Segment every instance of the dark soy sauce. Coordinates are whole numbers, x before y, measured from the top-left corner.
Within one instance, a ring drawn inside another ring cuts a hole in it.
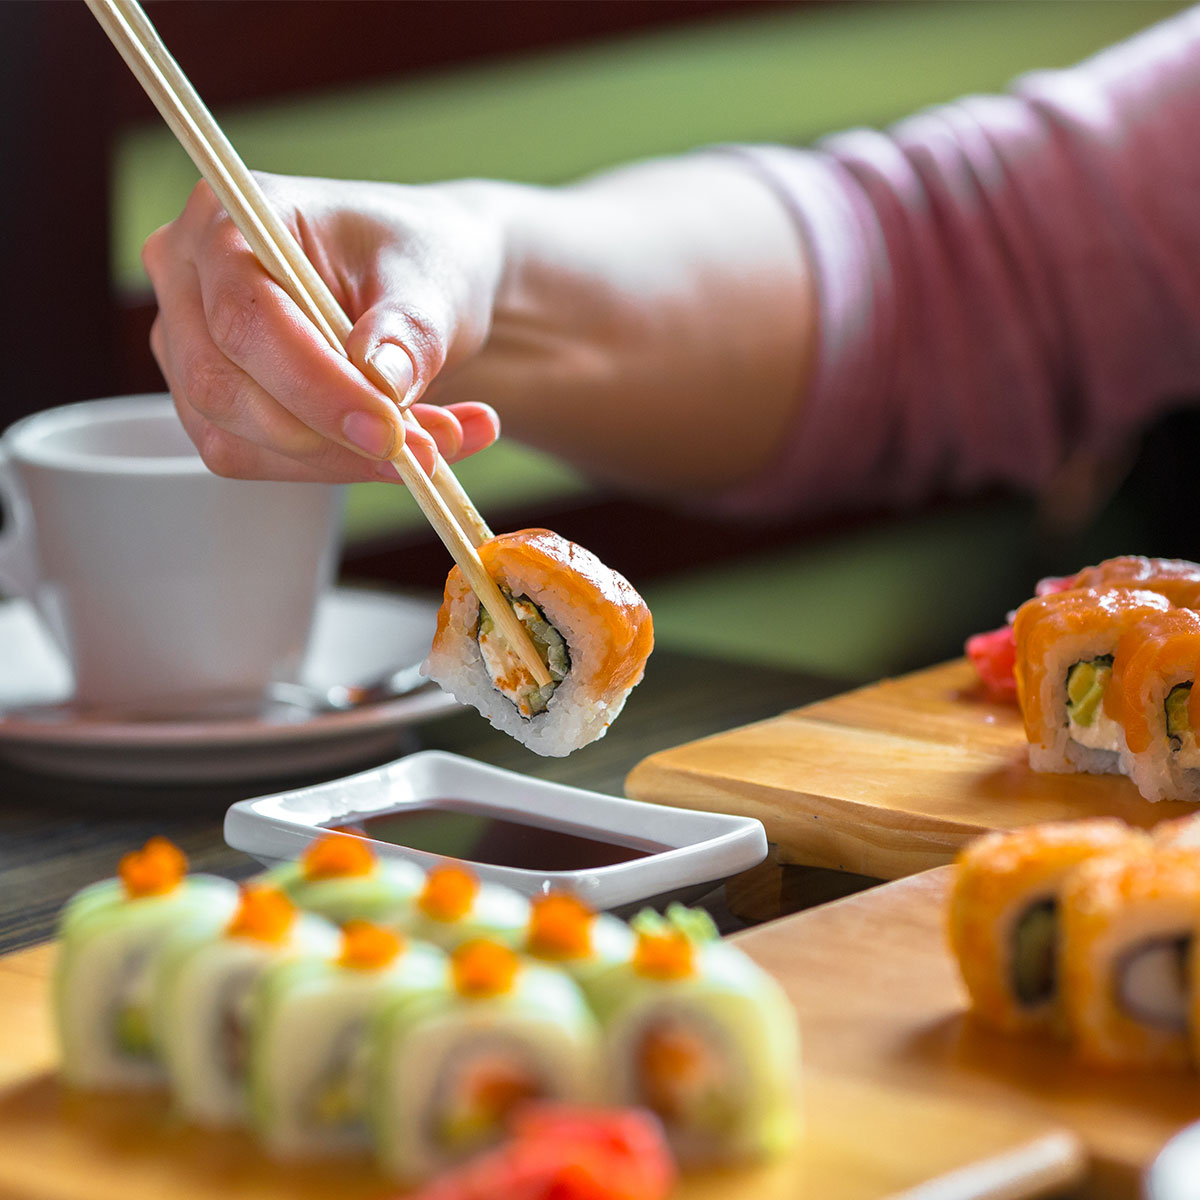
[[[483,864],[539,871],[564,871],[594,869],[639,859],[674,847],[632,837],[612,838],[573,826],[536,824],[516,816],[502,818],[473,807],[466,801],[439,799],[402,809],[354,819],[335,828],[386,843]]]

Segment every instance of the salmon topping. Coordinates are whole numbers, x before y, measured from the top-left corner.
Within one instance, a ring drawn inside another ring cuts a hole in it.
[[[279,944],[287,939],[297,915],[297,908],[280,889],[252,885],[242,887],[239,905],[225,931],[228,937],[237,937],[269,944]]]
[[[376,867],[376,857],[367,842],[360,837],[346,836],[330,832],[318,838],[307,847],[300,860],[305,878],[310,881],[367,875]]]
[[[677,980],[693,975],[696,967],[694,943],[684,934],[676,929],[661,933],[639,932],[633,958],[633,965],[636,972],[645,977],[662,980]]]
[[[579,898],[567,893],[553,893],[533,900],[527,941],[529,952],[543,958],[560,960],[584,958],[591,953],[594,914]]]
[[[477,939],[465,943],[453,953],[451,963],[454,985],[460,995],[476,998],[486,998],[511,991],[520,965],[518,955],[510,948],[486,939]]]
[[[120,860],[118,874],[128,898],[132,899],[168,893],[178,886],[185,876],[188,864],[186,855],[174,843],[163,837],[157,836],[149,839],[141,850],[128,852]]]
[[[463,868],[454,866],[442,866],[429,872],[417,903],[423,913],[434,920],[449,922],[460,919],[469,912],[479,891],[479,882],[475,875]]]
[[[386,928],[364,920],[351,920],[342,927],[342,947],[338,962],[340,966],[360,970],[377,970],[387,967],[397,958],[404,948],[404,940],[400,935]]]

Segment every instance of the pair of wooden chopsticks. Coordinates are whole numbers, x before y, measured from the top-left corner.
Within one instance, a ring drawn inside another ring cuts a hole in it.
[[[336,350],[347,357],[344,343],[353,325],[300,247],[159,37],[137,0],[87,0],[88,6],[244,237],[265,270],[288,294]],[[432,480],[422,470],[406,444],[391,461],[507,642],[541,687],[552,680],[524,628],[481,562],[476,548],[492,534],[447,464],[439,456]],[[404,396],[396,396],[385,380],[368,367],[359,367],[369,379],[403,406]]]

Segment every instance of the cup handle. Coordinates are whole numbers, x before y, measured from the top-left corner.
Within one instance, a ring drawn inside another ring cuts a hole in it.
[[[0,445],[0,502],[5,514],[5,523],[0,535],[0,591],[12,596],[30,597],[35,589],[36,573],[33,550],[33,524],[29,503],[17,479],[7,451]]]

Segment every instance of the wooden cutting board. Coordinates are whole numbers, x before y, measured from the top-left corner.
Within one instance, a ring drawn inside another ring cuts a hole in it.
[[[1113,814],[1142,827],[1198,809],[1193,804],[1146,802],[1124,776],[1036,774],[1028,768],[1026,743],[1017,707],[986,700],[968,663],[959,660],[859,689],[773,718],[651,755],[633,769],[625,782],[628,796],[658,803],[752,816],[762,821],[781,862],[837,869],[881,879],[894,879],[950,862],[962,844],[982,832],[1045,821]]]
[[[46,992],[53,950],[44,946],[0,959],[0,1199],[19,1200],[383,1200],[397,1192],[362,1161],[284,1169],[266,1159],[246,1135],[206,1133],[173,1119],[163,1095],[92,1097],[71,1093],[55,1081]],[[690,1175],[677,1190],[677,1200],[793,1200],[800,1196],[848,1200],[877,1200],[882,1197],[1013,1200],[1067,1187],[1084,1175],[1085,1159],[1079,1139],[1047,1116],[908,1091],[868,1078],[854,1078],[838,1070],[807,1070],[802,1102],[805,1130],[794,1153],[774,1167]],[[806,1057],[825,1057],[810,1035]],[[795,995],[801,981],[787,969],[786,982]],[[775,940],[761,943],[771,957],[780,958]]]
[[[781,980],[797,1009],[805,1039],[805,1064],[817,1071],[833,1071],[843,1080],[898,1089],[913,1099],[933,1097],[969,1106],[980,1103],[1065,1124],[1084,1141],[1092,1161],[1091,1174],[1080,1192],[1091,1200],[1139,1196],[1141,1174],[1171,1135],[1200,1118],[1200,1079],[1194,1071],[1107,1071],[1078,1064],[1067,1046],[1045,1038],[1006,1036],[980,1027],[968,1016],[965,993],[944,934],[946,893],[954,868],[941,868],[867,891],[736,935],[738,944]]]

